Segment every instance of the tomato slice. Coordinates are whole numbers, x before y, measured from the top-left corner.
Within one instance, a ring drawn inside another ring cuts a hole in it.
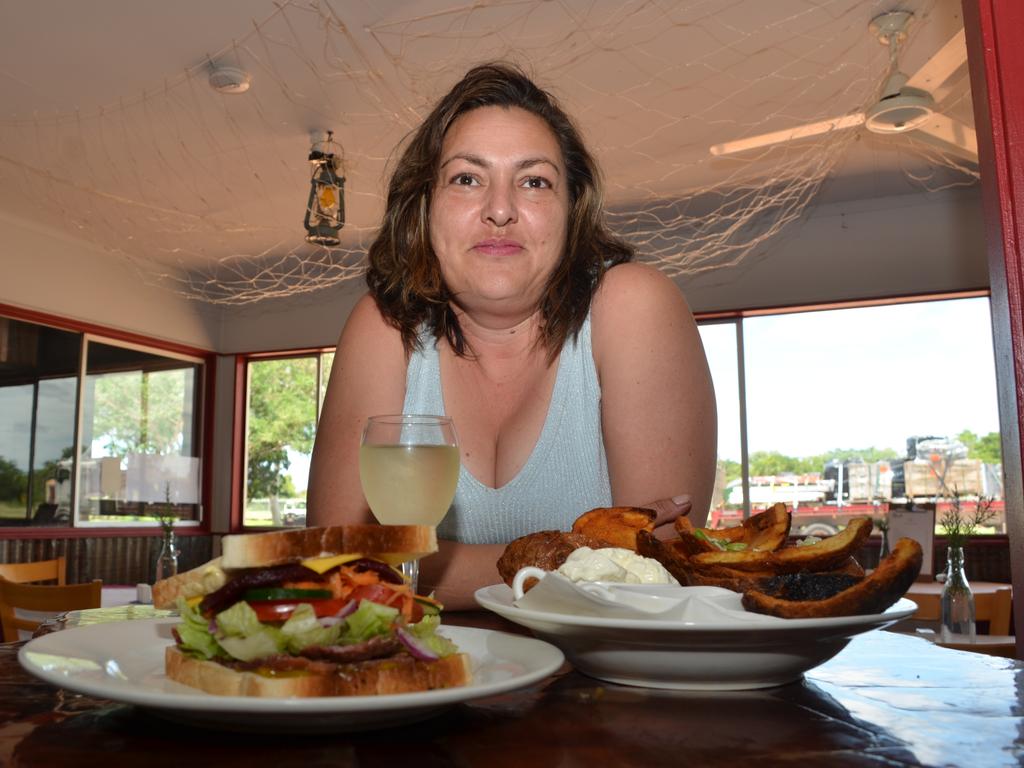
[[[348,599],[324,599],[322,600],[284,600],[246,601],[252,607],[260,621],[270,622],[287,620],[299,605],[305,603],[311,605],[317,617],[335,615],[348,603]]]
[[[380,583],[375,584],[361,585],[356,587],[349,593],[349,598],[357,601],[366,600],[388,606],[397,607],[396,603],[400,594]]]

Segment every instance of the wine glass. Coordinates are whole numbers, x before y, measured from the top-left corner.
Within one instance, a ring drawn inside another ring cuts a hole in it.
[[[435,526],[445,517],[454,497],[459,474],[460,459],[456,434],[451,419],[437,415],[396,414],[369,416],[362,437],[359,455],[360,478],[363,491],[372,512],[379,523],[386,525],[424,525]],[[401,565],[402,573],[416,592],[418,584],[418,561],[414,560]]]

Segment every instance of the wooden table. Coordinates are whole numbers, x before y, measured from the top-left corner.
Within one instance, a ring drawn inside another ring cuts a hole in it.
[[[877,631],[858,637],[834,659],[808,674],[805,681],[762,691],[727,693],[676,692],[626,687],[594,681],[566,667],[541,683],[512,693],[455,706],[430,720],[385,731],[311,736],[217,732],[176,725],[126,705],[68,693],[31,678],[16,662],[17,644],[0,645],[0,765],[23,766],[218,766],[302,765],[434,768],[447,765],[545,768],[559,766],[723,766],[752,765],[903,766],[930,765],[982,766],[1018,765],[1024,756],[1024,662],[943,649],[913,636]],[[515,627],[488,613],[448,614],[448,623],[518,631]]]

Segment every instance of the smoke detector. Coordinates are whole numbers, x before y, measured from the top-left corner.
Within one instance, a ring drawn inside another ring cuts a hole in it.
[[[209,84],[216,91],[223,94],[240,94],[246,92],[251,84],[251,77],[249,73],[240,68],[228,66],[216,66],[211,71],[209,77]]]

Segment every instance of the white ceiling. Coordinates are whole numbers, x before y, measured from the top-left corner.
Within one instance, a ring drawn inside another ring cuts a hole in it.
[[[599,156],[618,223],[682,267],[690,246],[687,215],[713,209],[738,187],[777,188],[797,177],[818,177],[806,191],[807,200],[840,200],[908,193],[972,180],[951,170],[905,137],[880,137],[858,129],[740,158],[711,158],[711,144],[861,110],[875,98],[886,72],[887,52],[867,30],[872,17],[896,7],[916,14],[900,58],[901,70],[914,72],[962,26],[959,0],[626,0],[495,0],[454,5],[433,0],[174,0],[34,0],[0,0],[0,212],[45,228],[57,227],[159,276],[173,275],[178,290],[203,296],[202,281],[216,274],[219,296],[273,294],[279,285],[315,287],[358,275],[362,249],[379,221],[384,177],[394,149],[432,102],[473,63],[497,57],[516,60],[563,100]],[[331,128],[344,151],[348,218],[343,249],[325,253],[305,245],[301,223],[308,189],[310,135]],[[230,97],[214,93],[206,83],[210,59],[243,67],[253,75],[250,92]],[[960,71],[942,109],[972,122],[965,72]],[[652,229],[642,216],[666,202],[676,207]],[[704,200],[687,213],[677,201]],[[198,283],[182,282],[181,271],[189,272]]]

